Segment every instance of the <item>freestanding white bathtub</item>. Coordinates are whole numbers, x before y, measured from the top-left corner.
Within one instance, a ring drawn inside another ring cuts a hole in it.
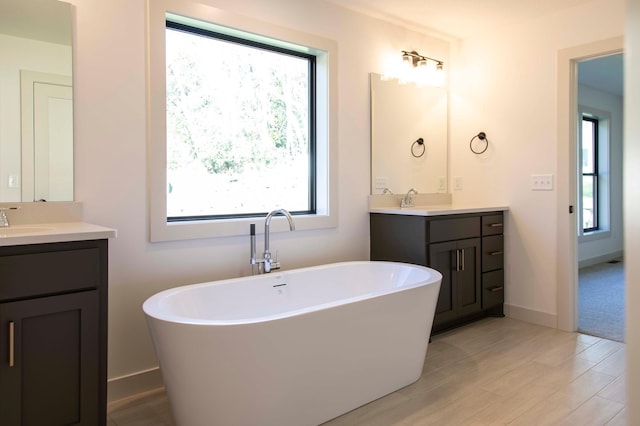
[[[414,382],[420,378],[428,343],[442,276],[435,270],[415,265],[387,262],[346,262],[256,276],[179,287],[161,292],[149,298],[142,306],[147,318],[175,419],[178,425],[190,426],[234,425],[286,426],[317,425]]]

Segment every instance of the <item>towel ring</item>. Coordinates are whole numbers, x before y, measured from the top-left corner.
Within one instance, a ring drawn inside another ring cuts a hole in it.
[[[469,146],[471,151],[475,154],[479,154],[478,155],[483,153],[487,150],[488,146],[488,140],[485,132],[480,132],[476,135],[471,138]],[[474,149],[474,144],[473,144],[476,139],[480,141],[484,141],[484,148],[480,149]]]
[[[414,157],[419,158],[423,156],[426,150],[426,146],[424,144],[424,140],[423,138],[419,138],[415,141],[414,141],[411,147],[411,152]],[[420,146],[422,147],[422,151],[418,154],[415,153],[416,145]]]

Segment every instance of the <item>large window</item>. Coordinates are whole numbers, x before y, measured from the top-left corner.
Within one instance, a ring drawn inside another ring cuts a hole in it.
[[[338,156],[337,43],[332,40],[239,15],[211,6],[186,0],[154,0],[147,2],[148,70],[148,110],[149,228],[151,241],[162,241],[247,235],[251,224],[258,224],[270,210],[281,208],[296,213],[296,231],[337,227],[338,199]],[[272,223],[272,231],[277,232],[283,223],[279,216]]]
[[[166,34],[167,181],[167,216],[169,221],[251,216],[264,216],[277,205],[299,214],[315,213],[315,55],[280,47],[275,43],[261,42],[174,22],[168,20]]]
[[[598,157],[599,146],[598,142],[599,128],[599,119],[592,117],[582,116],[581,149],[581,160],[582,179],[581,192],[582,224],[583,232],[587,232],[594,231],[599,229],[599,214],[598,210],[599,202]]]

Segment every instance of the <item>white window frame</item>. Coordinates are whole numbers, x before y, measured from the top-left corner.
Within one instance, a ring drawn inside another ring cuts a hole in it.
[[[612,121],[610,112],[586,106],[580,105],[578,108],[578,116],[579,120],[577,148],[578,158],[578,210],[578,242],[584,242],[611,237],[611,166],[610,162],[611,150],[611,129]],[[584,115],[598,120],[598,197],[599,229],[585,232],[583,229],[582,206],[582,152],[581,148],[582,134],[582,121]]]
[[[282,41],[283,46],[316,55],[316,133],[316,214],[295,216],[296,230],[307,230],[337,227],[338,221],[338,154],[337,45],[335,41],[234,14],[211,6],[180,0],[147,0],[148,98],[148,165],[149,191],[149,235],[152,242],[247,235],[250,223],[260,223],[260,218],[232,218],[190,221],[168,222],[166,204],[167,173],[166,124],[166,79],[165,42],[166,20],[168,15],[189,25],[208,23],[217,31],[223,30],[233,35],[251,33],[256,41],[263,41],[265,37]],[[274,199],[274,208],[287,208]],[[282,221],[280,217],[274,217],[275,222]],[[278,231],[277,224],[271,231]]]

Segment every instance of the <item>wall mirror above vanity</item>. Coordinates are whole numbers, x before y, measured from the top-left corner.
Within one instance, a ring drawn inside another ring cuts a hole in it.
[[[370,73],[371,137],[371,194],[382,194],[385,187],[397,194],[403,194],[413,187],[420,193],[447,193],[448,146],[447,125],[447,105],[448,99],[446,87],[420,86],[414,83],[401,84],[397,79],[384,79],[380,74]]]
[[[68,3],[52,0],[1,0],[0,6],[0,101],[0,202],[63,201],[73,201],[73,111],[72,88],[72,6]]]

